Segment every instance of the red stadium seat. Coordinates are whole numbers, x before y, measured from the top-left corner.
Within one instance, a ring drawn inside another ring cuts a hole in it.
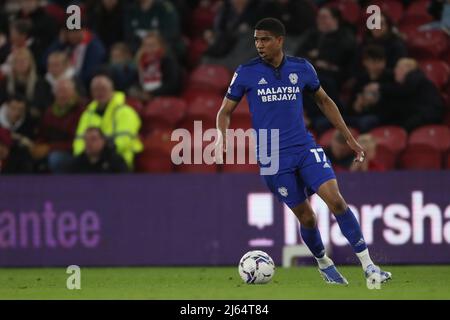
[[[397,159],[396,154],[394,151],[385,145],[381,144],[378,144],[376,150],[376,154],[374,160],[375,161],[381,164],[387,170],[391,170],[395,168]]]
[[[205,93],[197,94],[193,99],[188,102],[187,111],[183,121],[180,122],[179,127],[188,129],[192,133],[194,129],[194,121],[201,121],[202,131],[210,128],[215,128],[216,118],[217,113],[220,108],[223,98],[222,96],[214,93]]]
[[[444,107],[448,110],[450,110],[450,98],[449,94],[442,92],[441,91],[441,95],[444,103]]]
[[[403,128],[396,126],[383,126],[374,129],[370,131],[370,134],[375,137],[378,146],[382,146],[387,148],[391,150],[395,154],[397,154],[405,148],[407,143],[407,132]]]
[[[411,26],[401,26],[400,29],[406,39],[407,45],[409,49],[412,56],[421,59],[426,59],[437,58],[441,55],[447,50],[448,44],[448,36],[444,32],[439,30],[419,31],[416,26]]]
[[[399,24],[400,28],[409,27],[407,26],[418,28],[433,21],[434,20],[432,16],[427,13],[424,14],[416,15],[407,14],[403,16]]]
[[[178,128],[183,128],[187,130],[192,134],[194,134],[194,132],[198,132],[198,134],[204,134],[206,130],[217,127],[216,126],[216,122],[210,119],[207,120],[203,119],[193,119],[189,117],[187,117],[179,123]]]
[[[174,170],[173,165],[170,158],[166,155],[157,153],[155,154],[148,151],[144,151],[137,155],[135,165],[137,172],[166,173],[172,172]]]
[[[331,142],[333,136],[336,129],[332,128],[322,134],[319,139],[319,145],[320,145],[325,148],[329,146]],[[353,128],[349,128],[353,136],[354,136],[356,139],[359,134],[358,130],[357,130]]]
[[[249,115],[245,116],[244,115],[240,116],[235,116],[233,113],[229,129],[240,129],[247,130],[252,128],[252,124],[251,119]]]
[[[449,169],[450,169],[450,153],[449,153],[446,158],[446,168]]]
[[[65,24],[66,19],[66,15],[65,11],[60,5],[56,4],[48,3],[50,4],[45,5],[44,10],[45,10],[47,14],[54,18],[58,25],[61,26]]]
[[[443,125],[428,125],[416,129],[410,134],[409,138],[408,145],[427,145],[441,152],[447,151],[450,147],[450,130],[447,126]]]
[[[191,88],[187,88],[182,94],[182,98],[184,99],[188,106],[198,97],[204,96],[206,94],[215,94],[210,92],[209,92],[199,89]]]
[[[402,30],[406,28],[412,28],[416,29],[421,26],[430,23],[435,19],[427,12],[430,1],[426,0],[416,0],[411,3],[407,8],[401,20],[400,25],[400,29]]]
[[[408,6],[406,11],[405,14],[408,15],[421,15],[426,14],[429,6],[431,2],[430,0],[415,0]]]
[[[387,16],[396,24],[398,24],[401,19],[402,18],[404,9],[403,10],[403,5],[401,1],[395,0],[375,0],[377,1],[372,1],[371,4],[378,5],[383,13]],[[364,11],[367,12],[367,10]]]
[[[219,111],[223,98],[221,95],[211,94],[206,94],[199,96],[189,104],[186,116],[196,119],[210,119],[214,121],[216,118],[217,112]]]
[[[188,90],[196,89],[199,90],[216,93],[222,95],[226,92],[231,80],[231,74],[229,70],[223,66],[219,65],[208,64],[204,64],[199,66],[194,70],[190,76]]]
[[[177,143],[171,141],[171,131],[156,131],[143,139],[144,151],[136,156],[136,171],[141,172],[169,172],[173,171],[173,164],[171,160],[171,153],[172,147]]]
[[[198,65],[203,54],[206,50],[208,48],[208,44],[203,38],[199,37],[192,39],[189,44],[188,54],[188,58],[187,58],[189,66],[193,67]]]
[[[442,89],[448,82],[450,73],[450,69],[449,65],[445,62],[440,60],[426,60],[420,62],[420,68],[435,85],[438,89]]]
[[[235,110],[233,111],[233,115],[246,115],[250,116],[250,114],[248,102],[246,98],[246,96],[244,96],[237,106]]]
[[[239,129],[237,128],[247,129],[252,128],[251,117],[251,116],[246,98],[244,97],[240,102],[234,111],[232,115],[230,126],[231,129]]]
[[[400,158],[400,167],[403,169],[411,169],[415,170],[420,169],[434,169],[438,170],[441,169],[442,159],[442,154],[438,150],[428,145],[418,144],[416,145],[409,145],[406,149],[402,154]]]
[[[217,4],[218,1],[200,1],[198,6],[193,10],[191,17],[191,26],[193,35],[196,36],[202,35],[203,32],[207,29],[212,29],[217,12],[218,7]]]
[[[126,104],[132,107],[133,107],[138,114],[141,114],[143,110],[143,106],[142,102],[138,99],[133,97],[127,96],[126,99]]]
[[[176,97],[157,97],[148,104],[146,105],[145,109],[142,114],[145,122],[145,126],[150,128],[151,130],[167,128],[175,128],[178,123],[182,120],[186,113],[187,106],[184,100]]]
[[[351,24],[356,25],[358,24],[361,18],[361,9],[359,5],[354,1],[350,0],[339,0],[326,4],[326,6],[331,7],[338,8],[344,20]]]
[[[446,114],[445,114],[443,123],[448,127],[450,128],[450,109],[449,112],[448,110]]]
[[[441,60],[448,63],[450,60],[450,46],[449,44],[447,50],[445,50],[440,57]]]
[[[172,130],[164,130],[156,129],[152,133],[148,135],[143,138],[144,150],[149,150],[153,152],[153,153],[170,154],[173,147],[179,142],[171,140],[172,134]]]

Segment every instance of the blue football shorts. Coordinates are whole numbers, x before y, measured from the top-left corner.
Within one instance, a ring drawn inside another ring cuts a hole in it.
[[[325,182],[336,177],[331,164],[322,147],[314,143],[301,148],[300,151],[293,154],[280,154],[279,159],[279,169],[277,173],[273,175],[266,175],[262,176],[266,184],[272,193],[277,196],[278,200],[285,203],[288,207],[293,208],[302,203],[311,195],[317,192],[319,187]]]

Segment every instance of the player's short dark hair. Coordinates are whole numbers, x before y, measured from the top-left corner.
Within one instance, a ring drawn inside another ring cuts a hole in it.
[[[362,58],[364,60],[368,59],[373,60],[386,60],[386,56],[384,48],[378,45],[368,45],[363,49]]]
[[[266,18],[259,20],[256,24],[254,30],[262,30],[270,32],[274,35],[278,37],[279,36],[285,36],[286,32],[284,24],[279,20],[275,18]]]

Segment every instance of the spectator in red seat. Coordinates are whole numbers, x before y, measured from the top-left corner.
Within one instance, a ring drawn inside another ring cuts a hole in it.
[[[341,14],[337,8],[322,7],[319,12],[316,19],[316,26],[308,30],[304,33],[299,41],[298,48],[296,55],[308,59],[315,67],[323,88],[336,104],[343,114],[344,112],[344,107],[341,101],[339,92],[341,84],[347,79],[350,74],[350,69],[353,64],[356,51],[356,40],[353,32],[342,24]],[[319,109],[313,100],[309,95],[304,95],[304,110],[312,122],[313,127],[316,132],[322,133],[331,127],[330,123]]]
[[[304,35],[300,41],[297,55],[308,59],[315,67],[318,73],[320,81],[328,93],[337,97],[340,83],[345,80],[348,76],[354,60],[356,51],[356,40],[352,31],[346,27],[343,26],[340,11],[335,8],[323,7],[319,12],[317,18],[317,27],[308,30]]]
[[[15,18],[16,19],[23,19],[28,20],[31,24],[31,36],[33,40],[37,55],[36,58],[38,62],[41,55],[45,49],[49,46],[51,42],[57,35],[58,29],[58,25],[54,18],[47,13],[44,8],[40,6],[41,1],[37,0],[21,0],[20,3],[20,10]]]
[[[139,132],[142,123],[140,118],[136,111],[131,106],[127,105],[124,92],[115,91],[112,80],[107,75],[98,75],[93,78],[91,85],[91,93],[93,100],[87,105],[86,109],[81,116],[77,127],[76,136],[73,143],[73,150],[75,155],[79,155],[84,151],[85,145],[83,137],[86,130],[90,127],[99,127],[102,131],[115,146],[117,151],[125,160],[128,166],[132,168],[134,164],[134,159],[135,155],[143,150],[143,145],[140,139]]]
[[[178,14],[171,2],[166,0],[138,0],[137,3],[132,5],[125,15],[125,40],[131,47],[133,52],[137,49],[142,40],[149,31],[157,31],[172,47],[177,57],[182,57],[185,50],[183,41],[181,40],[180,23]]]
[[[381,29],[368,29],[365,36],[362,48],[370,44],[380,45],[384,48],[387,59],[387,65],[388,69],[393,69],[400,58],[407,56],[407,48],[402,38],[398,35],[393,23],[390,18],[383,14],[381,16]]]
[[[385,171],[386,169],[383,164],[380,163],[375,160],[376,152],[376,145],[377,147],[376,141],[372,135],[368,134],[363,134],[358,137],[358,141],[363,148],[366,152],[366,158],[364,162],[354,161],[350,167],[350,171],[356,172],[357,171]]]
[[[99,1],[91,1],[90,4],[87,4],[86,11],[89,27],[96,33],[103,43],[108,51],[114,43],[121,42],[124,40],[124,16],[125,12],[124,3],[126,1],[120,0],[103,0]]]
[[[418,67],[417,61],[410,58],[402,58],[397,63],[394,71],[395,81],[393,84],[387,83],[382,84],[376,83],[372,83],[366,86],[367,90],[373,94],[379,96],[381,109],[380,111],[382,115],[384,123],[400,125],[408,131],[411,131],[419,126],[441,122],[444,108],[442,99],[438,90],[435,86]]]
[[[329,147],[325,149],[325,152],[328,157],[333,165],[333,169],[337,172],[344,171],[348,171],[353,163],[354,157],[354,153],[347,143],[345,138],[339,131],[335,131]]]
[[[75,158],[71,171],[74,173],[82,173],[86,174],[91,173],[124,173],[128,172],[128,168],[123,158],[116,153],[114,149],[107,142],[106,138],[99,128],[91,127],[86,130],[84,134],[85,147],[85,151]]]
[[[350,126],[358,128],[360,132],[365,132],[369,131],[376,126],[380,124],[381,119],[378,109],[378,99],[377,94],[366,89],[367,85],[373,82],[382,83],[393,83],[393,75],[386,67],[386,58],[383,46],[370,45],[364,48],[362,60],[364,69],[356,78],[356,83],[353,89],[353,96],[351,104],[351,109],[345,119]]]
[[[53,42],[47,51],[47,56],[54,51],[65,51],[69,57],[72,67],[74,67],[76,76],[78,76],[87,90],[89,86],[90,81],[106,58],[106,51],[100,39],[92,32],[87,28],[82,25],[80,29],[69,30],[64,27],[60,32],[59,38]],[[81,24],[85,23],[83,20]]]
[[[37,73],[35,62],[31,52],[26,48],[20,48],[13,51],[11,59],[12,65],[12,71],[4,78],[0,84],[0,103],[4,102],[8,96],[15,95],[20,95],[25,97],[31,115],[36,118],[40,117],[43,112],[50,102],[51,100],[51,95],[46,86],[45,82]]]
[[[9,130],[14,141],[23,146],[28,148],[32,147],[36,132],[36,121],[31,117],[27,111],[27,104],[25,98],[19,95],[8,97],[8,100],[0,107],[0,127]]]
[[[149,101],[153,96],[174,95],[179,94],[181,79],[181,70],[176,58],[172,56],[163,42],[162,38],[156,33],[151,32],[143,40],[140,48],[136,55],[136,63],[138,68],[139,82],[139,88],[132,94],[144,101]]]
[[[45,75],[45,81],[48,86],[48,90],[52,93],[52,98],[54,98],[55,85],[58,80],[63,79],[73,79],[75,82],[77,90],[84,97],[85,93],[84,87],[81,81],[76,77],[75,72],[75,68],[70,65],[69,59],[67,55],[64,51],[56,51],[51,53],[48,57],[47,62],[47,72]]]
[[[35,60],[38,59],[41,52],[36,52],[39,50],[36,46],[36,42],[31,37],[31,23],[27,20],[17,20],[10,23],[9,32],[9,41],[5,42],[3,46],[1,46],[0,51],[1,72],[5,75],[11,72],[12,66],[12,52],[20,48],[28,48],[33,54]]]
[[[37,141],[33,149],[33,158],[39,162],[39,171],[49,171],[55,173],[61,173],[65,172],[69,169],[72,159],[72,145],[80,116],[84,109],[85,103],[78,95],[76,89],[74,81],[70,79],[61,78],[56,81],[54,86],[55,102],[47,109],[38,132]]]
[[[0,174],[11,174],[32,173],[32,163],[31,158],[26,148],[21,147],[14,143],[10,133],[7,129],[0,128]]]
[[[111,75],[114,85],[117,90],[127,92],[134,85],[138,83],[138,78],[137,67],[132,55],[132,53],[128,45],[122,42],[114,44],[111,48],[110,53],[110,59],[109,64],[107,67],[107,73]]]

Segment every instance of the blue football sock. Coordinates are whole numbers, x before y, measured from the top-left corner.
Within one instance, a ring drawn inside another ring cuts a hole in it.
[[[312,253],[316,258],[321,258],[325,255],[325,251],[324,246],[322,242],[321,236],[317,226],[313,228],[305,228],[301,225],[300,230],[300,231],[302,238],[304,242]]]
[[[367,247],[359,224],[355,216],[349,207],[344,212],[340,214],[336,214],[335,217],[342,233],[346,238],[353,248],[354,252],[358,253],[364,251]]]

